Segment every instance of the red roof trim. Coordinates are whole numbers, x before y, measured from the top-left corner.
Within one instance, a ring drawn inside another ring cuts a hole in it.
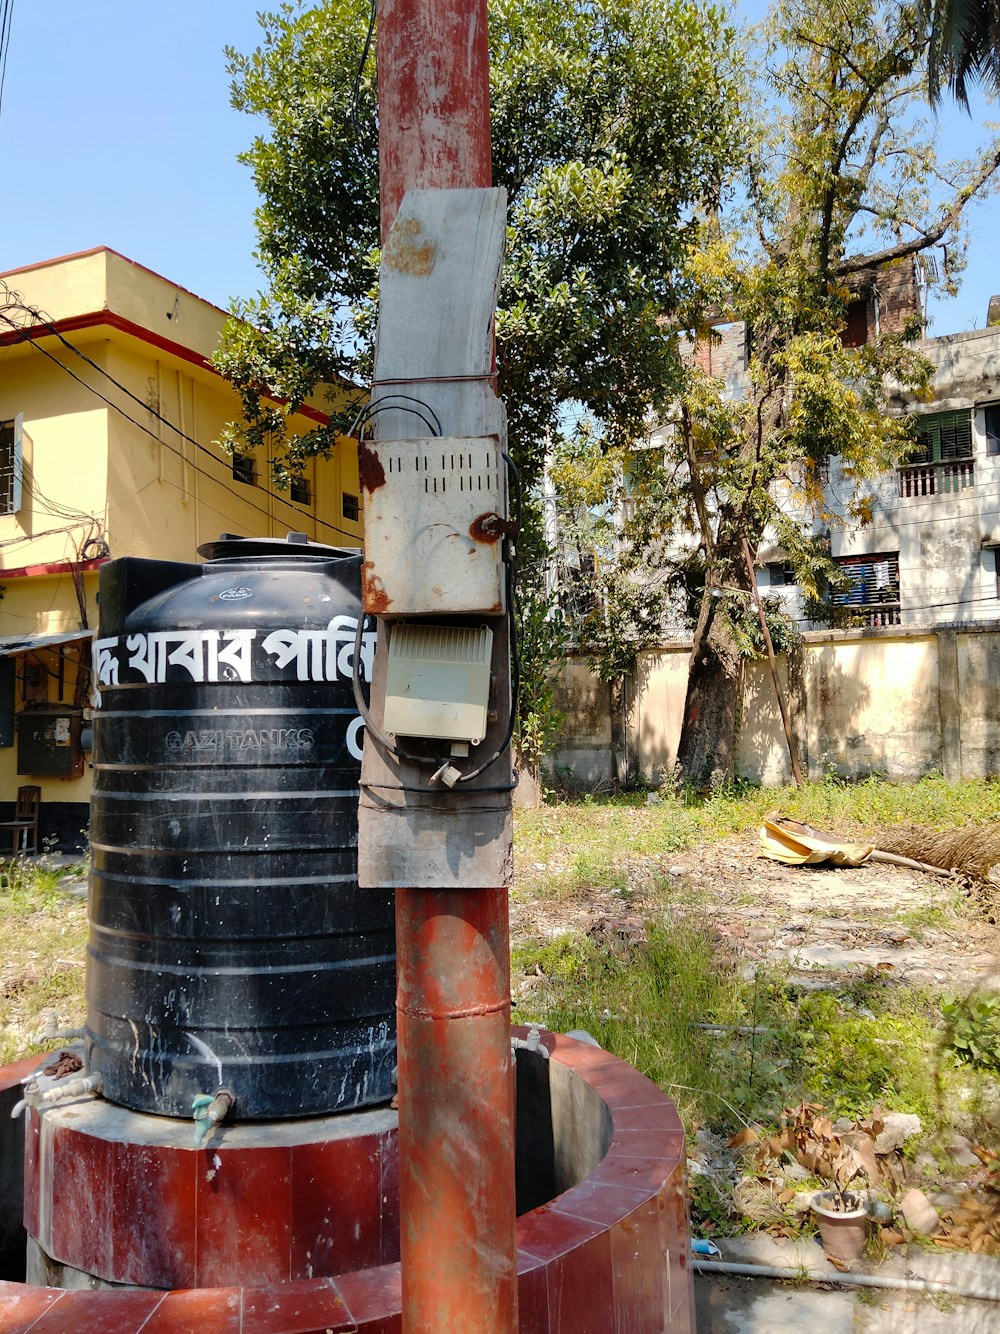
[[[74,569],[89,571],[98,569],[109,559],[105,557],[78,562],[66,560],[51,563],[20,567],[12,569],[0,569],[0,581],[14,578],[44,576],[70,572]]]
[[[184,345],[164,337],[109,309],[57,319],[50,324],[0,333],[0,347],[50,336],[54,332],[65,334],[86,328],[107,326],[134,337],[160,350],[185,361],[211,374],[221,378],[215,367],[203,355]],[[319,425],[328,425],[329,415],[304,404],[296,412]]]

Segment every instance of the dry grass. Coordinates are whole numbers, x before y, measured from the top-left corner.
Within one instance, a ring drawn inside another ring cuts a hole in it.
[[[904,827],[885,832],[878,841],[882,850],[909,857],[953,872],[968,881],[971,894],[991,921],[1000,920],[1000,824],[989,823],[941,831],[919,826]]]

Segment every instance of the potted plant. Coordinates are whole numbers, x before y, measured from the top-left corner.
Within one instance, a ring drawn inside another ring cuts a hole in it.
[[[803,1103],[791,1115],[791,1124],[784,1126],[783,1138],[800,1163],[817,1176],[831,1183],[830,1187],[817,1193],[812,1202],[812,1211],[817,1221],[825,1253],[834,1262],[849,1262],[863,1254],[866,1238],[867,1209],[862,1194],[848,1187],[861,1175],[873,1182],[886,1178],[893,1184],[891,1173],[883,1166],[875,1152],[874,1143],[884,1127],[881,1108],[876,1106],[870,1116],[855,1123],[849,1130],[837,1132],[821,1106]]]

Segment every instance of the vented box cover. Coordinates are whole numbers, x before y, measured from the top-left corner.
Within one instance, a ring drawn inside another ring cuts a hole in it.
[[[493,633],[490,628],[399,624],[393,625],[388,650],[384,728],[391,735],[436,738],[479,744],[486,732]]]

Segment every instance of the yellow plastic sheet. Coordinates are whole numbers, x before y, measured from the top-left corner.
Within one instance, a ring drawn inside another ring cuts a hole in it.
[[[875,850],[874,845],[863,845],[843,841],[812,826],[772,812],[765,817],[759,836],[761,853],[770,859],[790,865],[828,865],[857,867],[869,860]]]

